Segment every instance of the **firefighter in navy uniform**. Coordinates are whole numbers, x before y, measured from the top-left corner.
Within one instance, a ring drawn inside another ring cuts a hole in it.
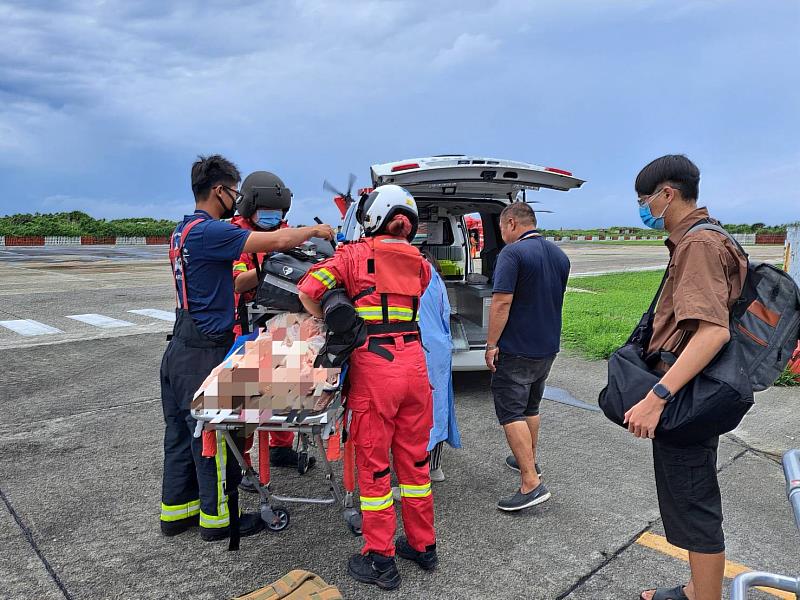
[[[355,445],[364,541],[362,552],[349,558],[348,573],[359,581],[392,590],[400,585],[400,576],[395,563],[395,554],[414,562],[427,571],[437,565],[433,502],[429,472],[427,448],[432,421],[432,396],[418,326],[419,300],[431,278],[430,266],[411,243],[418,225],[416,202],[401,186],[383,185],[361,199],[356,216],[366,236],[357,242],[340,247],[332,258],[316,264],[299,283],[300,299],[311,314],[321,318],[321,301],[326,292],[338,287],[344,289],[367,326],[367,341],[351,354],[348,376],[347,408],[350,414],[349,434]],[[402,517],[406,535],[394,540],[396,525],[390,477],[390,451],[402,498]]]
[[[185,216],[170,238],[170,256],[177,299],[176,320],[172,336],[162,360],[160,373],[162,403],[165,426],[161,513],[161,531],[169,537],[200,524],[202,539],[209,541],[224,539],[229,536],[231,520],[230,507],[238,506],[238,485],[241,478],[240,468],[221,436],[217,436],[216,457],[202,457],[202,439],[192,437],[197,423],[190,415],[190,404],[194,394],[213,368],[223,360],[233,341],[234,294],[231,265],[244,251],[253,253],[285,250],[297,246],[312,237],[333,238],[333,229],[327,225],[267,232],[246,231],[219,220],[232,217],[239,194],[237,187],[241,177],[235,165],[218,155],[199,158],[192,167],[191,176],[196,205],[194,214]],[[258,514],[243,514],[239,521],[240,536],[254,535],[264,527]]]

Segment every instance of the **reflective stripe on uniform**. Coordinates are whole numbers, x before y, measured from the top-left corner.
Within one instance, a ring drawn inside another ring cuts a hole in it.
[[[226,489],[227,453],[227,449],[224,436],[220,432],[216,432],[217,450],[215,458],[217,481],[217,515],[221,518],[229,519]]]
[[[195,500],[185,504],[177,505],[168,505],[161,502],[161,521],[176,521],[188,518],[199,514],[200,510],[200,500]]]
[[[377,511],[386,509],[392,507],[393,503],[393,496],[391,491],[384,496],[376,497],[360,496],[360,506],[362,511]]]
[[[323,268],[311,272],[312,277],[313,277],[319,281],[329,289],[331,289],[336,286],[336,279],[333,275],[327,268]]]
[[[417,498],[426,497],[431,495],[431,484],[429,481],[427,484],[419,485],[409,485],[399,484],[400,490],[401,497],[413,497]]]
[[[227,459],[227,449],[224,436],[216,431],[216,453],[215,457],[216,477],[217,515],[210,515],[200,510],[200,516],[199,521],[201,527],[210,528],[218,528],[227,527],[230,523],[230,517],[228,509],[227,496],[225,492]]]
[[[366,321],[375,320],[381,320],[383,317],[383,311],[381,306],[366,306],[364,307],[356,307],[357,314]],[[388,306],[388,315],[390,319],[394,319],[400,321],[411,321],[414,313],[412,308],[393,306]],[[419,320],[419,315],[418,313],[415,320]]]
[[[200,510],[200,515],[199,522],[201,527],[210,528],[220,528],[229,526],[230,522],[229,516],[227,513],[223,516],[208,515]]]

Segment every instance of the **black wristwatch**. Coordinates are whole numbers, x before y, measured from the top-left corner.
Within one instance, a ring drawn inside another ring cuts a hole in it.
[[[668,403],[675,398],[674,397],[668,388],[660,383],[658,383],[653,386],[652,390],[655,395],[661,399]]]

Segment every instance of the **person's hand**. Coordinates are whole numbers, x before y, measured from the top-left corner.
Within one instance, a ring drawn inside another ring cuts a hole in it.
[[[500,349],[495,346],[495,347],[491,348],[487,347],[485,354],[485,360],[487,366],[491,372],[496,372],[495,362]]]
[[[330,225],[324,224],[319,224],[321,225],[312,226],[312,230],[313,232],[312,237],[316,237],[331,240],[335,239],[335,230]]]
[[[666,403],[665,401],[657,396],[651,390],[646,397],[626,412],[624,416],[624,423],[627,424],[628,429],[636,438],[648,438],[653,439],[655,436],[655,431]]]

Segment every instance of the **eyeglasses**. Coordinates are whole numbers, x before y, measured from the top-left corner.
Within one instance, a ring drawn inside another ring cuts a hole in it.
[[[229,187],[222,184],[220,184],[220,188],[221,187],[229,192],[233,195],[234,202],[237,202],[243,195],[240,191]]]
[[[639,207],[643,207],[650,204],[655,197],[666,189],[665,187],[659,190],[648,196],[640,197],[637,200]]]

